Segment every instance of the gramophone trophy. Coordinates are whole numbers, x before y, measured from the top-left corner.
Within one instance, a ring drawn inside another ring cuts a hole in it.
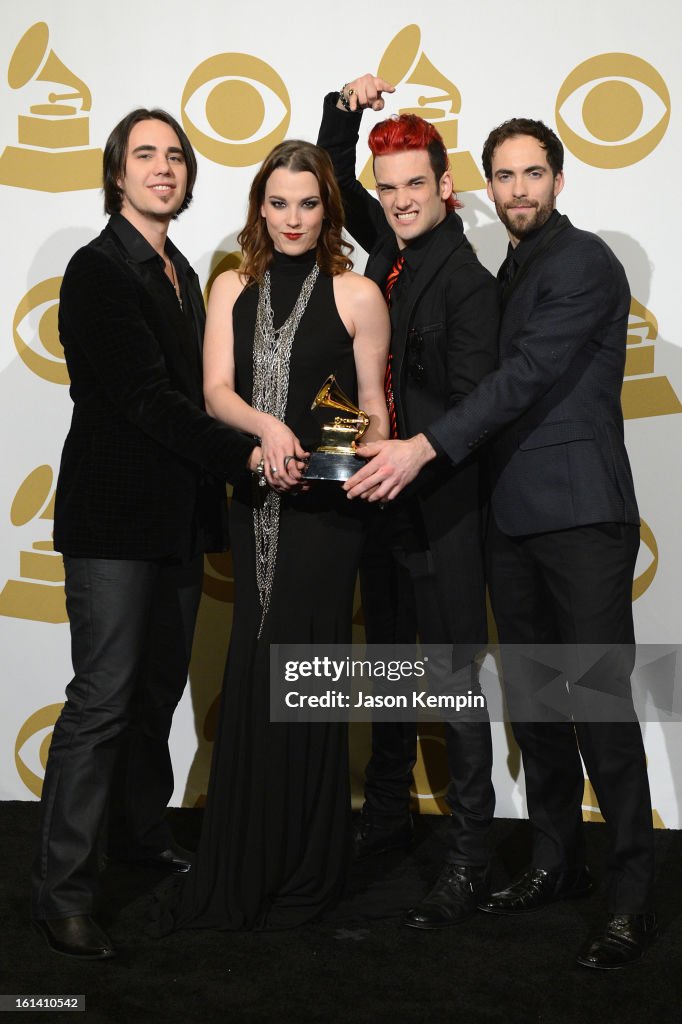
[[[369,416],[352,402],[339,386],[333,374],[325,381],[310,407],[322,423],[321,440],[311,454],[305,474],[305,480],[322,480],[343,481],[349,479],[365,462],[356,452],[356,445],[369,425]]]

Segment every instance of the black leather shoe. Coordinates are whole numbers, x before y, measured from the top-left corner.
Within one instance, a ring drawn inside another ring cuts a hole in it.
[[[470,916],[475,912],[479,903],[488,892],[488,873],[486,868],[476,867],[454,864],[445,864],[434,886],[419,904],[407,912],[403,923],[410,927],[427,930],[445,927],[456,924]]]
[[[355,860],[361,860],[376,855],[382,854],[392,850],[410,848],[413,838],[413,825],[412,818],[409,814],[401,821],[396,822],[392,819],[388,824],[380,819],[363,815],[355,831],[353,839],[353,855]]]
[[[652,912],[633,915],[613,915],[609,917],[604,930],[588,941],[576,957],[577,964],[585,967],[606,970],[622,968],[638,961],[642,956],[646,948],[653,940],[657,932],[656,915]]]
[[[70,917],[60,918],[36,919],[33,923],[39,933],[43,935],[52,951],[61,955],[80,959],[97,960],[106,959],[115,956],[115,950],[109,937],[92,919],[89,915],[75,915]]]
[[[532,868],[508,888],[492,894],[488,899],[479,903],[479,909],[489,913],[513,916],[537,911],[556,901],[587,896],[593,888],[587,867],[563,872],[552,872],[539,868]]]
[[[165,870],[177,873],[185,873],[189,871],[192,865],[192,854],[188,851],[176,845],[154,855],[136,858],[133,862],[142,866]]]

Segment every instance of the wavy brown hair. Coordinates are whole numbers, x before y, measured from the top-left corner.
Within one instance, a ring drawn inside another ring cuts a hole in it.
[[[250,189],[246,224],[238,236],[243,258],[240,273],[254,282],[261,283],[273,259],[274,245],[261,212],[267,181],[274,171],[282,167],[294,172],[310,172],[316,178],[324,211],[324,218],[317,244],[317,262],[322,272],[334,276],[351,269],[353,264],[344,250],[350,253],[354,247],[342,238],[343,219],[343,205],[330,158],[324,150],[314,144],[300,140],[286,140],[274,148],[265,159],[254,179]]]

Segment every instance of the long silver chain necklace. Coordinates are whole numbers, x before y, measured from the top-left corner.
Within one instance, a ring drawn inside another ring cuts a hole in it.
[[[255,409],[272,415],[283,422],[285,418],[288,395],[290,359],[294,338],[318,277],[319,269],[316,263],[304,281],[295,304],[288,318],[278,329],[274,329],[274,317],[271,302],[271,285],[270,270],[266,271],[259,293],[253,349],[253,380],[252,405]],[[272,489],[254,486],[254,499],[253,514],[256,555],[256,577],[261,609],[261,620],[258,634],[260,638],[271,598],[277,555],[280,512],[280,494]]]

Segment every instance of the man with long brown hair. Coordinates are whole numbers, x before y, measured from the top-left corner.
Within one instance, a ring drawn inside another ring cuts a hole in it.
[[[32,911],[35,924],[54,952],[83,959],[105,959],[115,954],[111,940],[93,919],[97,892],[97,840],[111,792],[117,757],[124,735],[128,746],[120,780],[125,821],[116,842],[126,858],[174,871],[189,870],[188,855],[177,847],[163,816],[174,787],[168,739],[173,712],[184,690],[202,581],[203,551],[222,549],[221,499],[225,488],[214,479],[235,478],[259,457],[254,441],[216,422],[203,411],[201,356],[204,310],[198,279],[187,261],[167,237],[169,223],[191,203],[197,165],[189,140],[173,117],[161,110],[135,109],[111,133],[104,152],[105,210],[111,218],[99,236],[76,253],[66,269],[60,295],[59,328],[71,381],[73,417],[63,452],[56,494],[54,541],[64,557],[74,672],[52,739],[43,788],[40,844],[34,867]]]

